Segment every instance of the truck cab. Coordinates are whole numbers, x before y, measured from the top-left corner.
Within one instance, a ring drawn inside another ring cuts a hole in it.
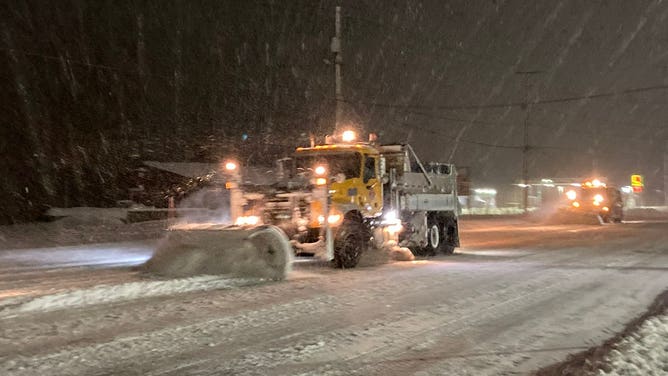
[[[367,144],[330,144],[297,149],[295,155],[297,173],[311,171],[318,176],[316,168],[322,168],[322,181],[314,180],[315,185],[325,185],[330,196],[331,207],[329,212],[344,216],[350,212],[357,212],[364,218],[378,217],[383,209],[382,183],[380,178],[379,163],[380,155],[376,148]],[[311,210],[319,211],[322,209],[317,205],[312,205]],[[330,221],[333,226],[340,225],[340,221]]]

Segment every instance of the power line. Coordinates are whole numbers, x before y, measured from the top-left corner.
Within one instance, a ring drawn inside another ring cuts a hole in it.
[[[497,126],[512,127],[516,125],[511,123],[480,120],[459,118],[450,116],[438,115],[432,113],[409,110],[402,110],[402,113],[413,115],[421,116],[432,119],[442,120],[446,120],[454,122],[475,124]],[[599,132],[569,129],[565,129],[565,132],[571,134],[583,135],[595,137],[612,138],[619,140],[638,142],[646,142],[641,139],[634,137],[625,136],[620,134],[599,133]],[[547,129],[554,130],[553,127],[547,126],[540,122],[532,125],[533,127],[537,127],[543,129]],[[568,115],[560,112],[554,112],[563,115]],[[644,139],[654,136],[649,135]]]
[[[406,109],[435,110],[474,110],[498,108],[519,107],[524,107],[528,105],[536,105],[560,103],[613,97],[668,89],[668,84],[644,87],[627,89],[619,91],[607,92],[594,94],[539,100],[489,104],[461,105],[434,105],[430,106],[426,105],[388,103],[360,101],[344,100],[344,102],[352,104],[356,103],[376,107]]]
[[[460,139],[460,142],[493,148],[509,149],[520,150],[526,146],[520,145],[513,145],[495,144],[465,139]],[[531,145],[530,148],[533,149],[557,150],[566,151],[578,151],[578,149],[564,147],[544,145]],[[411,127],[420,129],[426,132],[438,135],[445,135],[445,133],[437,130],[426,128],[427,127],[411,124],[403,124],[406,125],[410,125]]]
[[[18,52],[24,55],[41,58],[45,60],[48,60],[60,62],[65,61],[70,64],[103,70],[121,73],[130,75],[158,77],[169,80],[173,77],[142,73],[134,71],[130,71],[115,67],[106,65],[92,63],[88,63],[71,59],[66,57],[48,55],[30,52],[18,49],[10,48],[0,48],[0,50]]]
[[[459,118],[447,116],[437,115],[432,114],[423,112],[406,110],[402,112],[406,113],[436,119],[453,121],[456,122],[477,124],[484,125],[495,125],[512,126],[508,123],[485,121],[481,120]]]
[[[564,152],[564,151],[582,154],[591,154],[591,152],[576,148],[550,145],[529,145],[530,149],[541,151],[559,151]],[[522,145],[510,145],[489,143],[467,139],[460,139],[459,142],[491,148],[515,150],[521,150],[525,147]],[[603,149],[595,152],[595,154],[603,154],[614,155],[623,154],[631,156],[635,156],[637,154],[624,150],[609,150]],[[426,132],[437,135],[448,135],[444,132],[427,128],[423,126],[405,123],[405,125],[420,129]]]
[[[460,139],[460,142],[482,146],[493,148],[510,149],[516,150],[517,149],[521,149],[522,147],[523,146],[507,145],[492,144],[481,142],[468,140],[464,139]]]

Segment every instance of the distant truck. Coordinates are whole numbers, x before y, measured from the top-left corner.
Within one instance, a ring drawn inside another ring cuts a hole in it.
[[[578,216],[587,215],[597,216],[602,223],[621,223],[624,216],[623,205],[623,201],[621,193],[617,188],[609,186],[597,179],[591,179],[582,183],[580,187],[575,187],[565,192],[568,212]]]

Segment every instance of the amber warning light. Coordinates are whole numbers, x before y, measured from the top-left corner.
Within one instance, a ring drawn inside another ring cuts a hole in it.
[[[350,130],[347,130],[342,133],[342,141],[345,142],[351,142],[355,141],[356,137],[356,135],[354,131]]]

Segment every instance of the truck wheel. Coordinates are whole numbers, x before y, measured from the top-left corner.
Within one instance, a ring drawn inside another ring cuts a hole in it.
[[[439,251],[443,244],[445,240],[443,236],[442,225],[435,221],[430,221],[427,237],[427,250],[430,254],[434,254]]]
[[[346,219],[339,229],[334,240],[334,258],[332,262],[334,267],[343,269],[350,268],[354,268],[358,263],[362,253],[366,249],[368,239],[365,235],[367,231],[362,222],[351,219]]]
[[[429,219],[428,224],[426,244],[423,248],[418,246],[409,248],[415,255],[420,256],[434,256],[438,252],[444,241],[442,226],[434,219]]]
[[[450,255],[453,254],[455,249],[458,237],[457,232],[457,222],[451,219],[448,220],[443,223],[443,240],[441,245],[439,249],[440,252],[446,255]]]

